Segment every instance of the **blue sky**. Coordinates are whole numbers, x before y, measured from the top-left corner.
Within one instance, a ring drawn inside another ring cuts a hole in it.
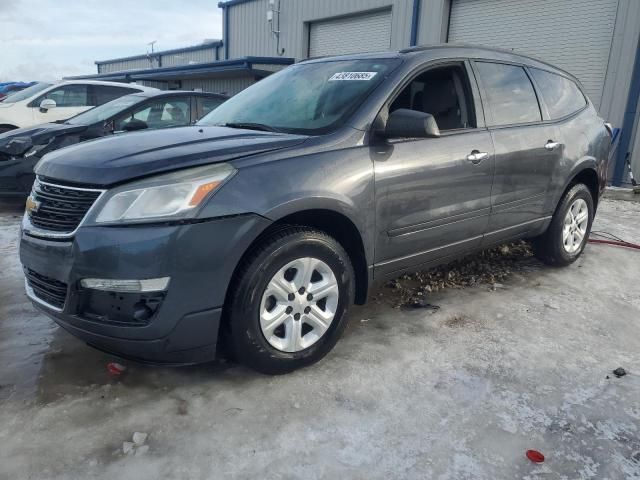
[[[157,39],[156,50],[182,47],[200,43],[205,39],[219,39],[222,35],[222,12],[217,6],[217,0],[0,0],[0,82],[7,81],[56,80],[62,77],[97,72],[93,61],[146,53],[148,48],[147,43]]]

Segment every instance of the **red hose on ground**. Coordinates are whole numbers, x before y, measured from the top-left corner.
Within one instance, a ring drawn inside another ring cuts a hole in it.
[[[640,245],[622,241],[611,240],[607,240],[589,239],[588,242],[591,243],[605,244],[634,249],[640,250]]]

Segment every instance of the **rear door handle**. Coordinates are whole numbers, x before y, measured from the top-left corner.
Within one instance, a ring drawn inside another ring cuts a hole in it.
[[[474,150],[466,157],[468,161],[472,162],[474,164],[478,164],[483,160],[489,157],[489,153],[485,152],[481,152],[477,150]]]
[[[558,146],[559,148],[560,144],[559,142],[555,142],[551,140],[547,140],[549,141],[545,144],[545,149],[549,150],[550,151],[555,150]]]

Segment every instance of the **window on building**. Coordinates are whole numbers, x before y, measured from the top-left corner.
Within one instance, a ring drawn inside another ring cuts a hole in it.
[[[144,104],[115,120],[115,130],[120,131],[124,130],[127,124],[135,119],[146,123],[149,129],[154,129],[181,126],[190,124],[190,102],[189,98],[171,98],[167,99],[157,100]]]
[[[536,95],[530,80],[522,67],[518,66],[485,62],[477,62],[476,64],[486,96],[485,100],[489,107],[493,118],[492,124],[496,126],[526,123],[541,121],[542,117]]]
[[[89,85],[89,97],[93,105],[102,105],[110,101],[129,94],[138,92],[138,90],[126,87],[122,87],[101,85]]]
[[[77,107],[96,106],[88,102],[88,93],[86,85],[78,84],[74,84],[70,85],[67,85],[51,90],[34,102],[37,107],[45,99],[55,100],[57,107]]]
[[[552,119],[556,119],[561,118],[576,112],[581,109],[587,104],[584,96],[576,84],[572,81],[562,76],[536,68],[530,68],[530,71],[539,89],[545,104]]]
[[[466,73],[461,65],[433,68],[417,76],[398,96],[391,105],[389,111],[392,112],[398,109],[409,109],[419,111],[433,115],[438,125],[439,129],[444,131],[449,130],[469,128],[475,128],[476,124],[471,94]]]

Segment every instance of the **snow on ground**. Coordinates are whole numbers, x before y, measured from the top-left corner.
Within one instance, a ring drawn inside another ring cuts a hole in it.
[[[427,296],[441,310],[399,309],[375,296],[371,304],[351,310],[351,325],[332,353],[315,366],[285,376],[267,377],[225,362],[177,369],[147,367],[126,362],[128,369],[121,377],[108,376],[105,365],[114,358],[85,346],[32,308],[24,295],[22,274],[17,256],[18,209],[0,212],[0,463],[0,479],[175,479],[251,478],[358,479],[639,479],[640,471],[640,252],[590,244],[579,261],[564,270],[538,266],[514,272],[498,289],[484,285],[463,289],[446,289]],[[594,227],[640,243],[640,203],[604,200]],[[125,455],[122,443],[133,442],[133,432],[149,433],[144,442]],[[547,460],[536,466],[524,457],[527,449],[541,450]],[[618,379],[610,371],[622,365],[630,374]],[[392,290],[384,287],[379,292],[385,298]]]

